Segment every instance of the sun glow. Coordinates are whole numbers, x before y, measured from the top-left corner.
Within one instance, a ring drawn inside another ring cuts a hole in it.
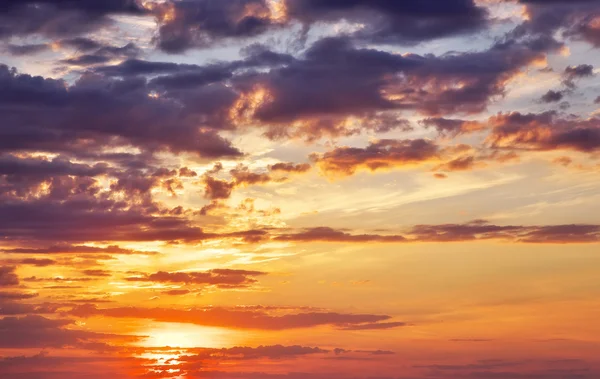
[[[232,336],[232,332],[220,328],[199,326],[174,323],[162,323],[155,327],[141,331],[140,334],[148,336],[148,338],[139,342],[138,345],[145,347],[167,347],[185,348],[200,347],[213,348],[222,347],[229,344]]]

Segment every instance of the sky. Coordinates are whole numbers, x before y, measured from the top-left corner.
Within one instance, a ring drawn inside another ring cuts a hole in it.
[[[0,378],[15,379],[198,379],[598,379],[600,375],[600,74],[600,0],[0,0]]]

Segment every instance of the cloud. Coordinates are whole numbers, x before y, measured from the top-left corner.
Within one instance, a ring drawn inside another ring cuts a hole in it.
[[[288,163],[284,162],[281,162],[276,164],[269,166],[269,169],[274,172],[297,173],[303,173],[308,171],[311,169],[311,165],[307,163],[301,164]]]
[[[600,122],[597,118],[583,119],[574,118],[564,119],[560,118],[557,113],[553,112],[523,114],[518,112],[512,112],[491,117],[489,121],[493,128],[487,139],[488,144],[494,148],[504,148],[538,150],[544,151],[549,150],[573,150],[585,152],[593,152],[600,149]]]
[[[437,117],[435,118],[427,118],[420,121],[421,124],[428,128],[435,128],[440,135],[455,137],[461,135],[477,132],[485,130],[486,126],[482,123],[475,121],[471,121],[455,119],[450,119]]]
[[[600,241],[600,226],[596,225],[557,225],[555,226],[545,226],[536,228],[526,231],[520,238],[521,242],[532,243],[595,243]]]
[[[153,10],[159,24],[157,41],[160,48],[166,52],[179,53],[194,47],[207,47],[223,40],[246,38],[261,34],[277,24],[269,7],[266,0],[233,0],[225,2],[214,0],[184,0],[180,1],[169,1],[155,6]]]
[[[0,292],[0,300],[20,300],[31,299],[37,297],[38,295],[37,293],[33,293],[13,292]]]
[[[120,47],[105,45],[100,45],[100,47],[87,53],[74,56],[60,61],[60,63],[65,64],[69,66],[82,67],[101,65],[108,63],[114,60],[119,60],[133,58],[141,54],[141,50],[134,43],[129,43]],[[80,40],[78,45],[84,45]]]
[[[550,90],[544,94],[541,98],[540,100],[545,103],[549,103],[558,102],[562,100],[564,96],[564,91],[558,91]]]
[[[76,346],[81,348],[85,348],[87,343],[101,340],[132,341],[140,339],[134,336],[122,336],[92,332],[65,328],[74,324],[74,320],[64,319],[51,319],[36,315],[28,315],[23,317],[5,317],[0,320],[0,331],[4,337],[0,341],[0,348],[36,348],[40,349],[45,348],[61,348],[69,346]]]
[[[287,178],[276,178],[272,176],[267,172],[254,172],[244,165],[240,165],[229,171],[232,180],[214,178],[211,174],[216,174],[222,170],[217,166],[218,170],[212,170],[206,173],[202,179],[205,186],[205,197],[211,200],[222,200],[230,198],[234,189],[244,187],[255,185],[262,185],[273,182],[282,182],[287,180]],[[216,203],[206,209],[216,207]]]
[[[175,322],[209,326],[226,327],[240,329],[281,330],[303,328],[308,328],[325,325],[347,327],[351,325],[374,324],[391,319],[391,316],[381,315],[359,314],[349,314],[330,312],[318,312],[277,315],[271,315],[265,312],[255,311],[234,310],[223,308],[195,308],[184,310],[165,308],[149,308],[127,307],[101,309],[91,305],[83,305],[74,308],[68,313],[74,316],[86,318],[97,316],[123,318],[148,319],[160,322]]]
[[[237,346],[232,348],[214,349],[201,349],[198,354],[186,356],[183,361],[189,364],[209,360],[234,360],[269,359],[276,360],[293,358],[318,354],[326,354],[330,351],[315,347],[307,347],[296,345],[292,346],[274,345],[269,346],[263,346],[253,347]]]
[[[545,58],[545,54],[558,48],[544,39],[519,41],[508,40],[478,52],[453,53],[440,56],[399,55],[380,50],[357,47],[351,39],[339,37],[318,40],[298,58],[268,50],[265,46],[252,45],[241,60],[225,63],[214,62],[205,66],[129,59],[117,65],[97,67],[73,83],[50,79],[37,80],[27,74],[19,74],[4,67],[1,82],[20,95],[10,97],[10,104],[33,107],[26,113],[12,113],[11,118],[27,127],[18,132],[0,129],[12,142],[0,148],[6,151],[25,150],[85,154],[98,153],[105,146],[135,146],[147,154],[160,151],[193,153],[205,158],[240,157],[241,153],[218,133],[250,125],[263,125],[269,138],[303,138],[313,140],[327,136],[346,136],[368,131],[379,133],[396,129],[409,130],[411,124],[395,112],[413,110],[429,115],[458,112],[475,113],[482,111],[492,99],[504,95],[506,83],[524,68]],[[121,48],[94,47],[94,41],[71,39],[69,43],[89,48],[91,55],[95,51],[111,51]],[[260,71],[246,71],[260,66]],[[114,125],[129,125],[125,129]]]
[[[594,66],[586,64],[575,66],[567,66],[563,74],[563,84],[567,87],[572,89],[576,87],[575,80],[582,78],[590,77],[594,76]]]
[[[16,267],[12,266],[0,266],[0,287],[15,286],[19,284],[19,279],[16,273],[15,274]]]
[[[224,288],[244,288],[256,283],[258,281],[253,277],[266,275],[266,272],[241,270],[221,269],[214,269],[203,272],[170,272],[160,271],[156,273],[126,278],[127,281],[144,282],[171,283],[206,285],[213,285]]]
[[[334,23],[342,19],[365,26],[354,33],[353,37],[375,43],[404,43],[413,44],[424,41],[472,32],[484,28],[487,24],[487,11],[483,8],[477,6],[473,0],[436,0],[417,3],[359,0],[344,1],[326,0],[287,0],[286,5],[290,17],[308,23],[324,21]]]
[[[600,30],[594,21],[600,14],[600,7],[598,3],[594,1],[574,1],[560,0],[552,1],[530,0],[520,0],[519,2],[527,6],[528,19],[521,25],[515,29],[514,33],[521,35],[552,35],[559,31],[562,36],[568,38],[585,41],[596,47],[600,46]]]
[[[37,186],[46,181],[53,181],[60,186],[59,177],[67,176],[87,178],[108,174],[112,171],[106,163],[97,163],[93,165],[74,163],[63,157],[57,157],[53,159],[24,157],[19,158],[14,155],[6,154],[0,154],[0,195],[10,193],[21,196],[30,191]]]
[[[25,258],[21,259],[17,259],[7,260],[3,262],[13,265],[31,265],[37,267],[46,267],[51,266],[57,264],[57,261],[52,259],[40,258]],[[0,250],[0,253],[10,253],[10,250]]]
[[[21,56],[32,55],[47,51],[51,47],[47,44],[27,44],[23,45],[9,44],[2,49],[6,52],[14,56]]]
[[[248,167],[243,166],[239,166],[229,172],[234,180],[236,186],[244,186],[260,184],[264,184],[269,182],[273,180],[269,174],[265,173],[259,173],[251,172]]]
[[[1,253],[8,254],[42,254],[91,254],[130,255],[156,255],[160,253],[153,251],[141,251],[121,248],[115,245],[111,245],[106,247],[100,247],[81,245],[76,245],[63,244],[59,245],[54,245],[43,248],[26,248],[4,249],[0,250]],[[42,261],[49,261],[46,259],[37,260],[35,259],[22,259],[19,264],[36,264],[33,262]]]
[[[567,225],[533,226],[511,225],[501,226],[491,224],[483,220],[477,220],[472,222],[464,224],[418,225],[412,228],[409,232],[415,241],[428,242],[440,242],[486,240],[493,239],[529,243],[552,243],[556,244],[567,243],[594,243],[600,241],[600,225]]]
[[[85,202],[68,201],[61,203],[42,201],[35,201],[4,204],[0,206],[0,235],[11,240],[46,241],[62,242],[67,241],[73,243],[93,241],[127,241],[192,239],[201,240],[208,236],[200,228],[190,225],[187,219],[172,217],[160,217],[145,214],[136,210],[123,209],[115,203],[106,203],[89,200]]]
[[[71,377],[84,377],[88,379],[126,379],[134,375],[145,375],[144,369],[139,366],[153,362],[139,358],[125,357],[114,354],[97,354],[81,356],[71,352],[61,355],[53,355],[47,352],[41,352],[35,355],[25,356],[6,356],[0,359],[0,374],[13,378],[28,379],[61,379]],[[97,350],[103,352],[114,352],[115,349],[108,345],[101,343],[86,343],[88,347],[96,346]],[[97,367],[102,367],[101,371]]]
[[[340,147],[321,155],[317,154],[313,155],[313,159],[317,165],[324,173],[336,175],[352,175],[359,169],[364,169],[373,171],[395,167],[408,166],[414,164],[422,163],[435,160],[439,157],[440,149],[434,142],[422,139],[414,140],[382,140],[370,143],[366,148]]]
[[[383,235],[375,235],[369,234],[355,235],[339,230],[327,227],[316,227],[292,234],[282,234],[275,237],[275,240],[283,241],[306,242],[356,242],[360,243],[369,242],[405,242],[406,238],[400,235],[391,235],[387,236]]]
[[[453,159],[440,165],[435,167],[432,171],[443,171],[448,172],[465,171],[472,170],[477,164],[477,159],[473,156],[466,156]]]
[[[168,1],[152,8],[159,24],[158,45],[162,50],[172,53],[180,53],[192,48],[206,48],[222,42],[251,38],[299,21],[307,27],[324,21],[332,24],[344,20],[363,25],[362,29],[351,35],[354,39],[377,43],[417,43],[423,41],[471,32],[481,29],[487,25],[487,13],[485,9],[477,6],[473,0],[430,1],[422,5],[357,0],[342,2],[337,1],[287,0],[278,3],[264,0],[233,0],[225,3],[214,0],[186,0],[182,1]]]
[[[416,225],[404,230],[404,234],[359,234],[327,227],[319,227],[306,229],[291,233],[276,234],[271,238],[277,241],[310,242],[367,243],[406,243],[429,242],[461,242],[485,240],[491,240],[506,241],[518,243],[550,243],[554,244],[585,243],[595,243],[600,241],[600,225],[583,224],[561,225],[494,225],[485,220],[476,220],[461,224]]]
[[[112,276],[112,273],[110,271],[97,269],[92,269],[94,270],[86,270],[82,271],[83,274],[87,276],[96,277],[108,277]]]
[[[109,16],[121,14],[140,15],[146,11],[136,1],[126,0],[110,0],[99,2],[94,0],[72,1],[37,0],[25,0],[23,1],[0,1],[0,38],[34,35],[48,37],[80,35],[110,24],[111,20]]]
[[[176,153],[187,152],[208,158],[241,156],[241,152],[232,146],[230,142],[219,136],[215,128],[202,128],[198,121],[204,117],[207,124],[218,127],[217,119],[211,120],[209,114],[218,117],[219,110],[226,112],[232,100],[218,94],[227,91],[224,87],[203,88],[193,92],[182,94],[179,100],[185,102],[197,101],[205,105],[182,111],[180,104],[172,100],[149,97],[152,91],[144,79],[129,79],[117,80],[92,74],[84,75],[70,86],[63,81],[20,74],[0,64],[0,83],[5,93],[0,93],[1,116],[12,121],[0,128],[0,151],[43,151],[76,154],[100,153],[104,147],[134,146],[148,152],[165,151]]]
[[[505,84],[523,68],[545,57],[545,52],[553,50],[555,45],[542,40],[519,42],[512,40],[495,44],[486,51],[448,54],[440,57],[433,56],[399,55],[373,49],[356,48],[349,40],[341,38],[327,38],[318,41],[305,52],[304,58],[264,74],[253,77],[254,86],[265,92],[262,102],[254,112],[254,118],[269,123],[286,122],[331,116],[360,116],[376,111],[412,109],[431,115],[456,112],[475,113],[484,110],[489,100],[504,94]]]
[[[205,197],[212,200],[224,199],[228,199],[231,195],[232,192],[235,187],[235,183],[220,179],[215,178],[211,176],[205,176],[203,180],[205,185]]]
[[[406,326],[407,324],[403,322],[384,322],[380,323],[375,323],[367,324],[353,325],[345,326],[341,327],[341,330],[357,331],[366,330],[378,330],[389,329]]]
[[[179,176],[182,177],[196,177],[198,174],[194,171],[186,167],[183,167],[179,169]]]
[[[186,295],[190,293],[191,293],[191,291],[186,289],[175,289],[171,290],[164,291],[161,293],[171,296],[177,296]]]

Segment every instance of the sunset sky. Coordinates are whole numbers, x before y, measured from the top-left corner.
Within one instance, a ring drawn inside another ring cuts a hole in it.
[[[600,371],[600,0],[0,0],[0,379],[199,379],[599,379]]]

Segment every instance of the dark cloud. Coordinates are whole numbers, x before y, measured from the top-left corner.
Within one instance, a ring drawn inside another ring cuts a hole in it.
[[[162,217],[151,215],[140,209],[131,209],[125,204],[113,201],[98,201],[89,198],[62,202],[46,201],[25,201],[0,204],[0,236],[7,240],[46,241],[62,242],[69,241],[73,243],[92,241],[123,241],[196,239],[201,240],[208,236],[199,228],[191,225],[187,219],[179,217]]]
[[[562,100],[564,96],[564,91],[560,91],[550,90],[544,94],[540,99],[541,101],[545,103],[549,103],[558,102]]]
[[[351,0],[347,1],[329,0],[287,0],[286,4],[290,18],[310,23],[321,21],[335,22],[343,19],[362,24],[365,27],[354,34],[355,38],[377,43],[403,43],[413,44],[423,41],[476,31],[487,25],[487,11],[483,8],[477,6],[473,0],[431,0],[416,2],[397,2],[382,0]]]
[[[68,47],[76,50],[77,51],[85,53],[89,52],[93,50],[97,50],[105,46],[104,44],[93,39],[85,37],[75,37],[73,38],[69,38],[63,39],[58,41],[58,45],[64,47]]]
[[[520,241],[528,243],[555,243],[559,244],[564,243],[597,243],[600,239],[600,226],[596,225],[556,225],[552,226],[546,226],[530,229],[520,237]]]
[[[225,288],[240,288],[247,287],[257,282],[256,276],[266,275],[266,272],[241,270],[221,269],[215,269],[204,272],[173,272],[173,273],[161,271],[156,273],[133,277],[125,278],[129,281],[143,282],[174,283],[204,285],[213,285]]]
[[[522,114],[518,112],[500,114],[489,119],[489,124],[494,127],[487,140],[492,147],[499,148],[527,149],[536,150],[575,150],[585,152],[593,152],[600,149],[600,120],[594,117],[589,119],[567,118],[562,120],[555,111],[536,114]]]
[[[109,62],[113,60],[116,60],[135,57],[141,53],[140,49],[134,43],[130,43],[121,47],[109,46],[100,46],[97,50],[59,61],[62,63],[72,66],[78,66],[83,67],[88,66],[101,65]],[[84,48],[92,45],[85,46],[83,41],[78,41]]]
[[[486,126],[480,122],[455,119],[450,119],[438,117],[434,118],[427,118],[420,121],[421,124],[428,128],[435,128],[441,136],[443,135],[455,137],[460,135],[467,134],[484,130]]]
[[[164,291],[161,293],[171,296],[180,296],[189,294],[192,291],[185,289],[175,289],[171,290]]]
[[[600,4],[594,0],[581,0],[577,1],[559,0],[541,1],[543,0],[519,0],[520,3],[527,5],[527,9],[528,19],[513,32],[516,35],[542,35],[549,36],[554,34],[560,30],[562,37],[585,41],[596,47],[600,46],[600,30],[594,21],[600,14]]]
[[[205,197],[212,200],[219,199],[227,199],[230,197],[233,190],[235,186],[235,183],[211,177],[212,176],[204,176],[205,190]]]
[[[271,176],[267,173],[258,173],[250,171],[248,167],[243,166],[239,166],[229,171],[234,181],[236,186],[244,186],[260,184],[264,184],[269,182],[273,180]]]
[[[5,338],[0,339],[0,348],[60,348],[70,346],[77,346],[85,349],[86,343],[102,340],[111,339],[137,341],[137,337],[129,336],[129,337],[104,334],[65,328],[74,324],[74,320],[62,319],[51,319],[36,315],[28,315],[24,317],[7,317],[0,319],[0,332]]]
[[[546,52],[559,48],[553,41],[542,39],[522,41],[510,40],[495,44],[487,50],[479,52],[451,53],[441,56],[400,55],[373,49],[357,48],[350,40],[342,38],[326,38],[315,43],[305,52],[303,57],[282,67],[272,69],[268,72],[242,76],[234,80],[244,93],[238,118],[249,123],[258,121],[271,127],[267,135],[272,138],[292,135],[301,136],[350,135],[359,130],[389,130],[389,125],[405,129],[406,121],[389,119],[389,112],[411,109],[429,115],[436,115],[452,113],[477,113],[483,111],[492,99],[504,96],[506,83],[523,68],[545,58]],[[375,115],[382,121],[374,123],[367,121]],[[388,118],[381,119],[386,113]]]
[[[146,75],[152,75],[187,72],[193,72],[201,69],[201,67],[197,65],[185,64],[179,64],[171,62],[154,62],[137,59],[129,59],[119,64],[108,66],[95,68],[95,72],[109,76],[124,77]]]
[[[16,267],[12,266],[0,266],[0,287],[15,286],[19,284],[19,279],[16,273],[15,274]]]
[[[356,39],[376,43],[413,43],[475,31],[488,25],[486,8],[478,7],[473,0],[430,0],[414,4],[403,2],[390,2],[383,0],[368,1],[360,0],[343,1],[329,0],[286,0],[278,6],[265,0],[235,0],[224,2],[213,0],[185,0],[181,1],[168,1],[152,8],[159,23],[158,44],[162,50],[172,53],[180,53],[191,48],[205,48],[217,43],[233,39],[244,39],[262,34],[298,21],[307,26],[321,22],[335,23],[345,19],[365,26],[351,36]]]
[[[151,80],[150,86],[161,90],[168,89],[175,89],[179,90],[204,86],[212,83],[223,82],[233,77],[233,73],[230,67],[216,65],[211,67],[207,67],[189,72],[177,73],[169,75],[161,76]]]
[[[483,220],[477,220],[462,224],[417,225],[405,230],[403,235],[397,234],[357,234],[347,231],[325,227],[320,227],[285,233],[277,234],[271,238],[280,241],[307,242],[371,243],[375,242],[382,243],[448,242],[461,242],[483,240],[500,240],[524,243],[595,243],[600,241],[600,226],[583,224],[563,225],[495,225]]]
[[[203,182],[205,186],[205,197],[212,200],[222,200],[230,198],[231,195],[234,189],[244,187],[255,185],[261,185],[273,182],[282,182],[287,180],[287,178],[274,178],[270,173],[264,172],[254,172],[244,165],[240,165],[229,171],[231,178],[230,180],[216,178],[210,175],[212,173],[216,174],[221,171],[222,167],[217,170],[212,170],[206,173],[203,177]],[[218,207],[215,202],[212,207],[213,208]]]
[[[82,199],[62,202],[34,201],[24,201],[0,205],[0,236],[6,240],[42,243],[53,242],[69,242],[74,244],[92,241],[177,241],[198,242],[217,238],[240,239],[247,241],[255,241],[262,238],[266,232],[253,230],[227,233],[206,233],[184,216],[155,215],[136,207],[131,208],[124,202]],[[67,247],[66,251],[86,251],[85,247]],[[88,252],[102,252],[100,248],[89,248]],[[61,252],[62,248],[52,248],[56,253]],[[35,253],[37,249],[24,249]],[[132,253],[128,249],[121,253]],[[12,251],[19,252],[20,248]]]
[[[42,158],[19,158],[13,155],[4,154],[0,156],[0,176],[6,176],[10,180],[21,180],[25,178],[33,178],[48,179],[57,176],[86,176],[90,177],[106,174],[111,171],[106,163],[98,163],[92,166],[85,164],[72,163],[68,159],[59,157],[51,160]]]
[[[6,356],[0,359],[0,374],[10,378],[29,379],[57,379],[85,377],[87,379],[127,379],[133,375],[148,376],[140,366],[156,362],[139,358],[124,357],[109,353],[114,353],[117,349],[104,343],[94,342],[88,342],[79,344],[102,354],[79,355],[71,354],[54,355],[44,351],[32,356]]]
[[[186,167],[183,167],[179,169],[179,176],[182,177],[196,177],[198,174],[194,171]]]
[[[195,152],[205,157],[234,156],[241,154],[217,135],[220,130],[258,124],[267,129],[265,135],[272,139],[301,137],[311,141],[328,136],[349,136],[365,131],[384,133],[393,130],[410,130],[410,123],[398,115],[397,111],[412,110],[431,115],[446,113],[476,113],[484,110],[491,100],[504,95],[506,83],[528,65],[545,58],[546,52],[555,50],[559,47],[550,39],[504,40],[481,52],[450,53],[440,56],[400,55],[374,49],[358,48],[351,39],[338,37],[319,40],[298,58],[268,50],[265,46],[253,45],[246,49],[244,59],[227,63],[214,63],[204,66],[163,62],[151,62],[132,59],[115,66],[98,67],[93,70],[99,75],[86,75],[67,90],[61,81],[47,92],[64,91],[61,96],[48,96],[47,100],[38,95],[41,101],[55,101],[60,110],[72,104],[99,121],[91,124],[83,131],[67,127],[78,119],[68,119],[58,128],[44,128],[47,142],[51,136],[64,139],[63,148],[77,148],[83,138],[82,133],[97,134],[98,145],[117,142],[132,144],[148,151]],[[77,101],[84,93],[87,97],[98,96],[92,106],[86,101]],[[133,126],[119,131],[111,127],[117,123]],[[134,116],[124,110],[133,106],[139,110]],[[142,131],[132,125],[152,125]]]
[[[3,300],[20,300],[31,299],[37,297],[38,295],[37,293],[33,293],[13,292],[0,292],[0,301]]]
[[[7,263],[17,265],[30,265],[38,267],[46,267],[51,266],[57,264],[57,261],[52,259],[36,258],[22,258],[24,259],[9,260],[5,262]],[[0,253],[8,253],[8,251],[4,250],[0,250]]]
[[[292,358],[317,354],[327,354],[329,351],[316,347],[292,346],[273,345],[269,346],[265,346],[251,347],[239,346],[231,348],[215,349],[203,349],[197,352],[197,354],[187,356],[182,360],[187,364],[210,360],[248,360],[265,358],[275,360]]]
[[[432,170],[437,171],[444,171],[448,172],[463,171],[467,171],[473,169],[477,163],[477,157],[468,155],[470,156],[465,156],[453,159],[438,166],[437,166]]]
[[[415,140],[382,140],[375,142],[364,148],[340,147],[321,155],[314,155],[313,158],[319,168],[326,173],[346,175],[352,175],[357,169],[362,168],[367,169],[372,171],[394,167],[407,166],[412,164],[421,163],[436,159],[440,151],[438,146],[434,142],[422,139]]]
[[[382,323],[363,324],[357,325],[353,325],[345,326],[341,327],[341,330],[359,331],[362,330],[376,330],[389,329],[406,326],[407,324],[403,322],[380,322]]]
[[[204,216],[209,215],[213,212],[218,210],[220,209],[224,209],[228,208],[224,203],[218,200],[212,200],[210,203],[202,207],[200,211],[200,215]]]
[[[327,325],[346,327],[353,325],[369,324],[370,325],[389,320],[392,317],[384,315],[329,313],[322,312],[276,315],[271,315],[265,312],[255,311],[234,310],[223,308],[194,308],[185,310],[162,308],[143,308],[129,307],[100,309],[90,305],[84,305],[73,308],[69,313],[77,317],[91,317],[98,316],[122,318],[138,318],[164,322],[177,322],[208,326],[228,327],[240,329],[283,330],[287,329],[306,328]]]
[[[317,42],[299,59],[267,50],[264,46],[254,46],[243,60],[226,63],[217,63],[202,67],[196,65],[128,60],[119,65],[95,68],[96,73],[127,78],[119,81],[104,79],[99,83],[128,90],[131,96],[142,91],[144,96],[137,99],[145,105],[175,106],[168,100],[173,100],[184,107],[183,113],[171,114],[185,116],[192,120],[205,120],[205,127],[231,128],[235,124],[260,122],[268,128],[267,135],[273,138],[291,136],[318,138],[328,135],[353,135],[363,129],[378,132],[410,128],[408,122],[389,112],[413,108],[423,113],[436,114],[444,112],[477,112],[483,110],[492,98],[503,95],[505,83],[522,68],[544,57],[544,53],[556,47],[549,42],[540,39],[526,42],[506,41],[495,45],[487,51],[449,54],[438,57],[433,56],[399,55],[372,49],[361,49],[354,46],[350,40],[342,38],[329,38]],[[271,68],[265,71],[249,73],[240,69],[258,66]],[[147,83],[141,76],[160,75]],[[232,80],[232,86],[223,84]]]
[[[133,0],[109,0],[105,1],[87,0],[26,0],[22,1],[12,0],[5,0],[0,2],[0,38],[35,35],[48,37],[65,36],[69,37],[86,33],[107,25],[111,23],[110,15],[125,14],[141,15],[146,12],[138,2]]]
[[[482,220],[478,220],[465,224],[425,225],[419,225],[412,228],[409,233],[416,241],[429,242],[463,241],[496,239],[529,243],[597,243],[600,239],[600,225],[568,225],[534,226],[511,225],[503,226],[494,225]]]
[[[594,76],[594,67],[591,65],[583,64],[576,66],[568,66],[565,70],[563,74],[563,84],[568,87],[572,89],[576,87],[575,80],[588,77]]]
[[[524,227],[516,226],[501,226],[490,224],[482,220],[477,220],[466,224],[421,225],[418,225],[411,228],[410,233],[416,241],[428,242],[455,241],[486,240],[485,239],[505,238],[513,239],[518,232]]]
[[[282,162],[269,166],[269,169],[274,172],[297,173],[303,173],[308,171],[311,169],[311,165],[307,163],[303,164],[298,164]]]
[[[179,101],[198,102],[205,105],[182,109],[180,103],[168,98],[163,99],[150,96],[152,92],[143,79],[114,80],[94,75],[85,75],[70,86],[62,81],[21,74],[0,65],[0,95],[1,115],[5,121],[0,128],[0,151],[29,150],[74,153],[99,151],[108,145],[117,146],[135,146],[147,151],[170,151],[174,153],[188,152],[210,158],[225,156],[235,157],[242,154],[218,134],[214,128],[221,124],[217,119],[227,112],[233,98],[219,96],[220,88],[226,92],[224,87],[203,89],[190,93],[181,94]]]
[[[33,44],[21,45],[9,44],[4,47],[5,51],[12,55],[17,56],[23,56],[37,54],[46,51],[51,47],[46,44]]]
[[[44,248],[26,248],[4,249],[0,250],[0,253],[11,254],[38,254],[42,255],[49,254],[93,254],[126,255],[130,254],[137,255],[156,255],[160,253],[153,251],[139,251],[130,249],[126,249],[113,245],[106,247],[101,247],[78,245],[73,245],[64,244],[60,245],[55,245]],[[33,262],[44,261],[48,261],[48,259],[23,259],[21,264],[36,264]]]
[[[82,271],[83,274],[87,276],[96,277],[108,277],[112,276],[112,272],[106,270],[96,269],[89,269],[91,270],[86,270]]]
[[[572,78],[579,78],[592,76],[594,74],[593,69],[594,69],[592,65],[584,64],[576,66],[568,66],[565,70],[564,72],[565,76]]]
[[[407,241],[406,238],[400,235],[391,235],[353,234],[327,227],[315,227],[297,233],[289,234],[282,234],[275,237],[276,240],[284,241],[303,242],[355,242],[359,243],[370,242],[403,242]]]
[[[54,6],[59,9],[69,10],[72,9],[97,14],[126,13],[138,13],[142,11],[140,3],[136,0],[105,0],[101,2],[94,0],[2,0],[0,3],[0,9],[5,11],[23,7],[28,7],[34,4],[42,5],[47,4]]]
[[[266,0],[232,0],[224,2],[217,0],[183,0],[179,1],[170,1],[157,5],[153,10],[159,24],[158,39],[158,45],[162,50],[172,53],[179,53],[193,47],[208,47],[219,41],[234,38],[246,38],[261,34],[276,24],[268,4]]]

